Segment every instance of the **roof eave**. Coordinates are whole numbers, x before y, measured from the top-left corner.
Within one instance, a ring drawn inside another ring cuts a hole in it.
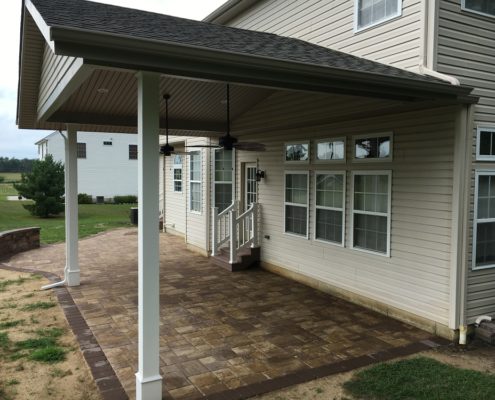
[[[52,26],[51,32],[55,53],[84,58],[86,63],[97,65],[139,70],[147,70],[185,77],[225,81],[269,87],[319,92],[352,94],[374,97],[409,100],[438,98],[463,99],[470,98],[469,102],[476,101],[470,97],[471,88],[464,86],[454,86],[447,83],[425,82],[399,77],[389,77],[382,75],[287,61],[252,55],[242,54],[171,42],[166,42],[71,28]]]
[[[203,19],[204,22],[208,22],[220,24],[224,24],[231,20],[244,11],[248,9],[261,0],[228,0]]]

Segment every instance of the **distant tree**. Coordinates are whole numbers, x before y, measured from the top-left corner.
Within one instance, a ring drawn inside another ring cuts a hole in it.
[[[60,162],[55,162],[50,154],[43,160],[36,160],[33,164],[32,172],[22,174],[22,178],[20,182],[13,185],[22,197],[34,200],[35,204],[24,205],[24,208],[28,210],[32,215],[46,218],[58,214],[64,210],[63,198],[64,192],[64,165]]]
[[[0,157],[0,172],[31,172],[33,164],[36,160],[32,159],[26,159],[28,158],[21,159],[4,157]]]

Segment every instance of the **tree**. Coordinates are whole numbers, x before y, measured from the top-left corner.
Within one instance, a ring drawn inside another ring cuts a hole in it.
[[[28,210],[32,215],[46,218],[58,214],[64,210],[63,198],[64,192],[64,165],[60,162],[54,162],[52,155],[47,155],[45,159],[40,161],[36,160],[33,164],[32,172],[23,174],[20,182],[13,185],[22,197],[34,200],[34,204],[24,205],[24,208]]]

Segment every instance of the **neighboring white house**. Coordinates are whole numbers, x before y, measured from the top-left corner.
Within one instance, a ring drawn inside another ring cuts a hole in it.
[[[96,202],[122,195],[137,195],[137,139],[136,135],[117,133],[78,132],[77,145],[78,169],[78,192],[91,195]],[[49,153],[57,161],[65,162],[65,137],[63,133],[56,131],[37,142],[39,158],[44,159]]]

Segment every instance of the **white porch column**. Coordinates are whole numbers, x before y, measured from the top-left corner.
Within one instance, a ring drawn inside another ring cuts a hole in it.
[[[136,400],[158,400],[162,398],[162,380],[159,369],[159,233],[158,225],[159,220],[159,74],[141,71],[137,74],[138,82],[138,197],[139,201],[138,216],[138,369],[136,375]]]
[[[78,261],[78,194],[77,153],[77,128],[73,125],[67,125],[67,137],[65,141],[65,218],[66,240],[66,277],[68,286],[78,286],[80,283],[80,271]]]

